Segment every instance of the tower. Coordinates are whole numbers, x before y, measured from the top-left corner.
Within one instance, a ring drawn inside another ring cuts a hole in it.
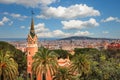
[[[28,77],[32,80],[32,65],[33,59],[32,58],[38,50],[37,40],[38,40],[36,33],[35,35],[34,25],[34,21],[32,16],[31,22],[31,26],[30,31],[27,38],[27,71]]]

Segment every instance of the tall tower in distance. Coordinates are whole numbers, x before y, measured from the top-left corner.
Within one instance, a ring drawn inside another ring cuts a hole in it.
[[[38,40],[36,33],[35,35],[34,25],[33,14],[32,12],[31,26],[30,31],[27,38],[27,50],[26,48],[27,52],[27,72],[28,76],[30,79],[31,80],[32,80],[32,62],[33,62],[32,58],[38,50],[38,44],[37,46]]]

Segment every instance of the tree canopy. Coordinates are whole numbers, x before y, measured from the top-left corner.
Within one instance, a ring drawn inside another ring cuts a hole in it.
[[[0,52],[2,50],[4,54],[6,51],[9,51],[9,55],[17,62],[18,66],[19,75],[20,74],[26,74],[26,69],[27,65],[26,67],[27,62],[26,61],[26,57],[25,53],[24,53],[20,50],[16,49],[13,45],[9,44],[8,42],[0,41]]]

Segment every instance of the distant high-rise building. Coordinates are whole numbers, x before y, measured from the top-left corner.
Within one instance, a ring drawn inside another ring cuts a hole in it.
[[[27,71],[28,77],[32,80],[32,74],[33,76],[32,71],[32,65],[33,59],[32,58],[38,50],[38,44],[37,46],[38,40],[37,35],[35,33],[34,26],[34,22],[33,17],[31,21],[31,26],[30,31],[27,38],[27,50],[26,48],[27,52]]]

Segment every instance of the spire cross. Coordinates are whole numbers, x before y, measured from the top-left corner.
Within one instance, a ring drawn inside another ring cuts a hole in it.
[[[33,9],[31,12],[32,16],[32,18],[35,13],[34,14]]]

